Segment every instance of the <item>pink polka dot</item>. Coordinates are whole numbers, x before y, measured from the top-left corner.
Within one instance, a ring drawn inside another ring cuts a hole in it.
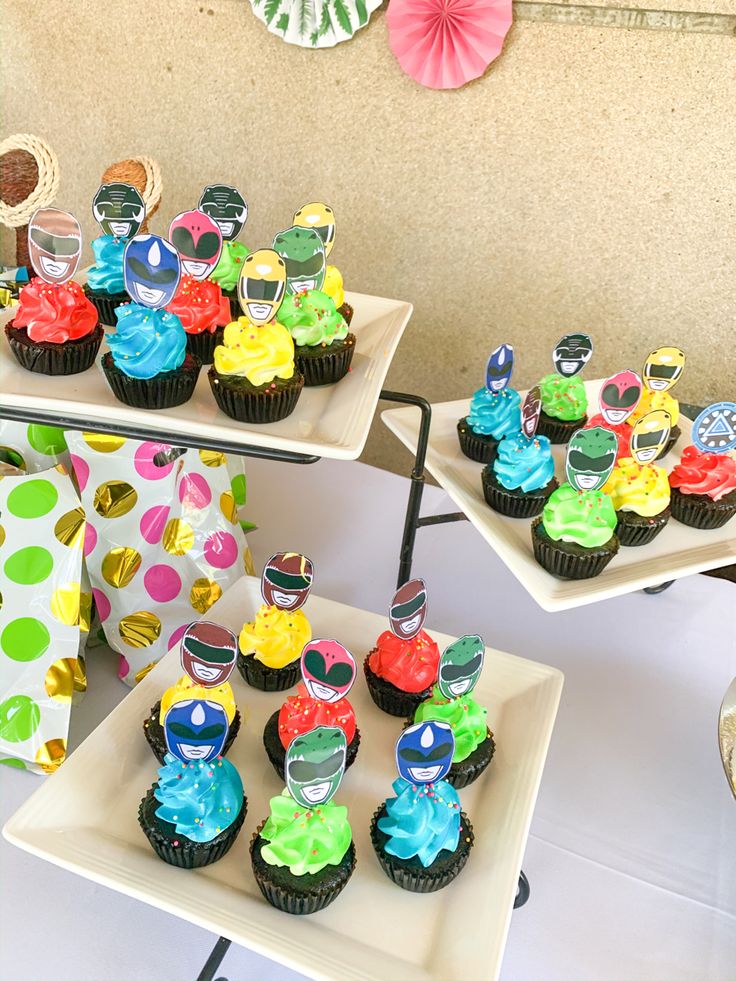
[[[84,491],[89,478],[90,469],[88,465],[84,459],[74,454],[70,454],[70,457],[80,492]]]
[[[209,485],[204,477],[200,474],[194,473],[183,476],[179,486],[179,497],[181,501],[186,507],[195,509],[204,508],[211,502],[212,496]]]
[[[182,585],[180,577],[174,569],[164,564],[158,564],[149,568],[144,575],[144,586],[150,597],[156,602],[162,603],[171,601],[178,596]]]
[[[129,664],[126,659],[123,655],[119,655],[118,676],[120,680],[125,680],[130,672],[130,668]]]
[[[147,510],[142,517],[139,526],[141,535],[146,542],[150,544],[157,544],[162,538],[165,526],[169,516],[170,510],[169,505],[158,505]]]
[[[207,562],[215,568],[222,569],[229,568],[238,558],[238,549],[236,540],[230,533],[222,531],[216,531],[209,536],[204,545],[204,556]]]
[[[111,605],[105,594],[100,590],[96,588],[92,589],[93,594],[98,614],[101,622],[103,622],[109,617],[111,610]]]
[[[134,461],[135,468],[139,475],[148,480],[158,480],[168,476],[174,465],[173,461],[162,466],[158,466],[153,462],[157,454],[171,450],[171,446],[165,443],[155,442],[145,442],[140,445],[135,454]]]
[[[85,531],[85,536],[83,550],[85,557],[90,555],[97,543],[97,534],[93,525],[87,520]]]
[[[189,622],[188,622],[176,628],[169,637],[167,648],[169,651],[177,645],[178,645],[183,635],[190,624]]]

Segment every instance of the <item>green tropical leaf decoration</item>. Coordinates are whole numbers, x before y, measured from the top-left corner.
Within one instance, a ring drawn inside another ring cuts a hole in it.
[[[371,15],[381,4],[381,0],[251,0],[252,8],[260,20],[264,22],[270,31],[282,37],[286,42],[304,47],[323,48],[332,46],[352,37],[356,31],[367,24]]]
[[[351,35],[353,31],[349,13],[343,0],[333,0],[334,11],[338,22],[347,35]]]
[[[298,12],[298,26],[299,32],[302,38],[306,38],[310,32],[313,24],[314,16],[313,0],[297,0],[295,6]]]
[[[278,11],[281,1],[282,0],[265,0],[265,6],[264,11],[267,24],[270,24]]]
[[[365,25],[368,19],[368,14],[366,6],[364,0],[356,0],[356,8],[358,15],[358,23],[359,27]]]
[[[317,39],[325,35],[329,31],[333,30],[333,24],[330,15],[329,4],[329,0],[325,0],[322,11],[321,21],[317,32]]]
[[[289,14],[285,12],[281,14],[276,26],[276,29],[282,33],[286,33],[289,23]]]

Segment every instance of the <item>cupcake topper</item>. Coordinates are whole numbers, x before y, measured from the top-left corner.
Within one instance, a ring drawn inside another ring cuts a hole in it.
[[[556,372],[564,377],[571,377],[579,373],[591,358],[593,350],[593,345],[590,336],[584,333],[572,333],[562,337],[554,349],[553,354],[553,363]]]
[[[486,389],[492,393],[497,393],[502,391],[509,385],[514,365],[514,350],[512,346],[504,343],[495,349],[490,356],[486,368]]]
[[[181,264],[178,252],[171,244],[161,237],[149,234],[137,235],[129,241],[125,249],[123,262],[125,287],[134,302],[152,309],[161,309],[169,303],[176,292],[181,277]]]
[[[332,703],[346,697],[354,682],[356,674],[356,663],[351,653],[335,640],[313,640],[305,645],[301,657],[301,672],[303,681],[310,696],[319,701]]]
[[[181,257],[182,270],[199,282],[205,280],[217,265],[222,249],[222,236],[218,223],[202,211],[193,210],[179,214],[172,220],[169,230],[169,238]]]
[[[176,702],[169,708],[163,720],[163,725],[168,751],[184,763],[196,761],[209,761],[221,755],[228,732],[228,718],[224,707],[217,702],[201,699],[189,699]]]
[[[320,290],[323,284],[326,270],[325,247],[321,237],[315,229],[294,226],[274,236],[273,249],[286,261],[286,292],[294,294],[310,290]]]
[[[670,436],[671,426],[671,416],[665,411],[660,409],[651,411],[638,419],[632,429],[630,440],[630,453],[634,460],[641,465],[652,462],[659,457]]]
[[[434,783],[444,778],[450,769],[455,748],[454,734],[450,725],[444,722],[428,721],[412,725],[406,728],[397,739],[395,752],[397,768],[400,776],[412,784],[421,784]]]
[[[529,390],[525,397],[521,407],[521,427],[524,434],[528,439],[533,439],[536,432],[542,408],[541,397],[541,391],[539,386],[535,386]]]
[[[289,745],[285,757],[285,776],[289,793],[300,806],[310,809],[327,803],[337,792],[345,770],[347,743],[345,733],[338,727],[320,726],[304,734],[296,736]]]
[[[574,433],[568,445],[566,460],[566,474],[568,482],[579,491],[598,490],[604,485],[610,474],[616,461],[618,444],[616,436],[613,432],[602,427],[595,427],[588,429],[581,429]]]
[[[313,582],[314,568],[310,559],[300,553],[290,552],[280,552],[273,555],[264,566],[261,581],[261,593],[266,604],[287,611],[299,610],[306,602]]]
[[[198,204],[198,209],[215,221],[219,228],[223,241],[233,241],[238,238],[247,220],[248,214],[248,206],[242,195],[237,188],[224,184],[211,184],[204,188]]]
[[[726,453],[736,448],[736,402],[719,402],[706,407],[698,416],[692,426],[692,437],[694,445],[703,452],[720,453]]]
[[[294,227],[310,228],[315,230],[319,235],[323,243],[326,257],[328,258],[334,246],[335,234],[335,221],[333,209],[321,202],[313,202],[303,206],[294,214],[293,223]]]
[[[238,644],[235,634],[227,628],[208,621],[199,621],[188,625],[181,642],[181,664],[186,675],[196,684],[208,688],[215,688],[225,683],[232,672],[236,659]]]
[[[661,347],[651,352],[647,358],[644,366],[643,377],[644,384],[653,392],[665,392],[672,388],[681,377],[685,364],[685,354],[676,347]]]
[[[62,284],[71,279],[77,268],[81,254],[82,244],[82,234],[80,225],[75,216],[70,213],[54,208],[39,208],[33,213],[28,226],[28,245],[30,261],[37,274],[48,284]]]
[[[448,646],[440,657],[437,683],[440,691],[445,698],[453,700],[469,693],[473,690],[480,676],[484,664],[485,648],[482,638],[477,635],[465,635]]]
[[[418,578],[409,581],[403,585],[396,591],[391,604],[389,615],[390,623],[392,632],[402,640],[409,640],[417,636],[422,629],[427,614],[427,592],[425,582]]]
[[[642,381],[638,374],[631,370],[625,370],[617,373],[604,381],[599,392],[599,408],[605,422],[611,425],[618,425],[624,422],[632,413],[640,401],[642,390]]]
[[[285,296],[286,284],[286,263],[273,249],[259,249],[247,255],[243,263],[238,283],[238,299],[244,314],[254,324],[263,325],[274,319]]]
[[[138,189],[130,184],[120,182],[102,183],[95,193],[92,203],[93,216],[101,228],[104,235],[110,235],[117,239],[127,240],[137,235],[145,219],[146,209],[144,201]]]

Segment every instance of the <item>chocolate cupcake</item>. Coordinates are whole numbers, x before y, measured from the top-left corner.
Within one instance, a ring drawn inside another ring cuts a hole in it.
[[[520,432],[504,438],[500,443],[494,461],[484,468],[481,474],[483,492],[486,503],[494,510],[509,517],[529,518],[541,513],[547,499],[558,486],[554,473],[554,462],[549,441],[546,437],[536,435],[530,438]]]
[[[670,515],[670,488],[666,471],[661,467],[651,464],[641,464],[631,457],[624,457],[618,461],[602,490],[610,496],[617,515],[616,535],[621,546],[636,547],[645,545],[653,541],[666,525]]]
[[[543,377],[539,384],[542,402],[542,407],[536,434],[546,436],[552,444],[566,444],[575,432],[587,424],[587,398],[583,381],[578,377],[564,377],[553,372]]]
[[[618,552],[619,542],[614,530],[617,523],[615,512],[609,498],[600,491],[580,492],[564,483],[549,499],[541,515],[532,522],[532,544],[536,561],[551,574],[564,579],[586,579],[598,576]]]
[[[484,388],[476,391],[472,397],[468,415],[459,420],[457,426],[458,438],[462,452],[469,458],[479,463],[490,464],[495,457],[499,442],[506,436],[516,434],[520,429],[520,396],[514,389],[506,388],[497,392]]]
[[[84,289],[85,294],[98,311],[99,322],[107,326],[113,326],[117,323],[115,311],[119,306],[131,302],[124,285],[124,253],[127,242],[125,238],[117,238],[111,234],[105,234],[92,241],[91,245],[94,254],[95,262],[87,272],[87,279]]]
[[[683,451],[681,459],[669,476],[671,491],[671,512],[676,520],[691,527],[705,530],[721,528],[736,515],[736,460],[722,452],[702,452],[694,446],[688,446]]]
[[[287,294],[277,314],[278,321],[288,329],[294,342],[296,367],[303,374],[307,387],[335,383],[346,375],[352,361],[356,340],[355,335],[349,333],[347,325],[328,295],[318,290],[310,290],[297,294]]]
[[[215,347],[223,343],[224,327],[232,320],[229,300],[223,294],[219,286],[215,282],[206,279],[201,281],[189,275],[183,275],[178,290],[166,309],[179,318],[186,334],[187,351],[202,364],[212,364]]]

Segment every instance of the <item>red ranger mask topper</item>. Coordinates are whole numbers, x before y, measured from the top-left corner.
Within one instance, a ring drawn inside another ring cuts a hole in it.
[[[521,406],[521,427],[524,434],[530,440],[534,438],[537,428],[541,412],[542,405],[541,400],[541,391],[539,386],[534,386],[527,394]]]
[[[624,370],[605,380],[601,387],[599,395],[599,407],[604,420],[611,425],[618,425],[624,422],[632,413],[640,401],[642,390],[642,381],[638,374],[631,370]]]
[[[422,628],[426,618],[427,606],[427,594],[425,582],[421,579],[413,579],[401,586],[394,595],[389,614],[391,629],[396,636],[404,640],[409,640],[418,635]]]
[[[234,633],[227,628],[208,621],[200,621],[192,624],[186,629],[181,642],[181,662],[183,670],[193,682],[206,688],[218,687],[227,681],[235,664],[238,647],[238,642]]]
[[[40,208],[33,213],[28,226],[28,244],[31,263],[36,272],[47,284],[63,284],[73,277],[78,265],[82,248],[82,234],[80,225],[75,216],[70,213],[53,208]]]
[[[169,230],[169,239],[179,253],[183,271],[199,281],[206,279],[216,266],[222,250],[222,236],[219,225],[210,217],[197,209],[179,214],[172,220]]]
[[[305,604],[312,586],[314,571],[312,562],[301,553],[281,552],[272,556],[265,565],[262,576],[261,585],[262,596],[267,605],[290,611],[297,610]]]
[[[310,696],[319,701],[334,703],[347,696],[353,684],[356,674],[356,663],[351,653],[335,640],[313,640],[305,646],[301,656],[301,672],[304,683]]]

